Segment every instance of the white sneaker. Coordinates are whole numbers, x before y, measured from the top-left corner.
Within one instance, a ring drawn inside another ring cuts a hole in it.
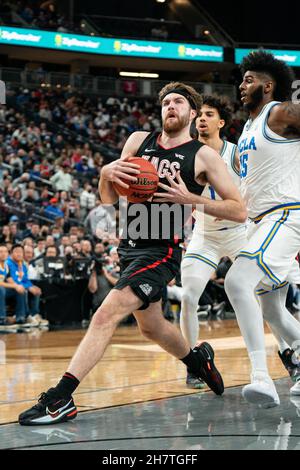
[[[296,408],[296,412],[298,417],[300,417],[300,397],[298,396],[293,395],[292,397],[291,395],[290,401]]]
[[[26,321],[27,319],[27,323],[32,327],[38,327],[40,323],[36,317],[37,316],[28,315]]]
[[[49,321],[43,318],[40,314],[37,314],[33,317],[39,322],[39,326],[42,327],[48,327],[49,325]]]
[[[256,372],[251,377],[251,384],[245,386],[242,391],[242,394],[245,400],[262,408],[269,408],[274,407],[280,404],[280,400],[278,395],[274,384],[272,380],[269,376],[264,373]]]
[[[300,376],[298,380],[293,386],[290,390],[290,394],[296,396],[300,396]]]

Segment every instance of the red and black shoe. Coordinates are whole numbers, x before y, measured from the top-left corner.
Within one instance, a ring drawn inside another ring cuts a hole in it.
[[[72,397],[64,398],[58,397],[53,388],[50,388],[46,393],[42,393],[39,398],[38,403],[31,408],[20,414],[19,419],[19,424],[28,426],[43,425],[56,424],[68,421],[77,417],[77,410]]]
[[[212,347],[206,341],[197,346],[193,350],[195,354],[196,354],[200,361],[200,369],[199,376],[209,387],[216,395],[222,395],[224,391],[224,385],[223,380],[221,375],[217,369],[214,363],[214,351]]]

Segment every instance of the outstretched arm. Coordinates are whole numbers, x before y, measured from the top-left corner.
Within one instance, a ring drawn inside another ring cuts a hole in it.
[[[223,200],[212,200],[201,196],[202,202],[204,206],[204,212],[218,218],[230,220],[242,223],[247,219],[247,211],[238,189],[229,173],[226,165],[218,153],[214,150],[207,146],[203,146],[197,154],[196,167],[196,171],[199,175],[204,172],[208,182],[222,199]]]
[[[179,173],[177,177],[178,184],[173,181],[167,176],[170,186],[165,185],[160,183],[159,186],[167,192],[163,193],[155,193],[155,202],[170,202],[184,204],[203,205],[205,213],[217,218],[231,220],[240,223],[244,222],[247,217],[247,211],[237,188],[228,172],[226,165],[218,153],[214,150],[207,146],[203,146],[196,155],[195,171],[196,181],[199,176],[204,173],[208,182],[223,200],[214,200],[189,192]]]

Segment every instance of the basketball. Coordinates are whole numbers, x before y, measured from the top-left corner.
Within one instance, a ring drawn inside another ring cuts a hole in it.
[[[141,173],[137,177],[137,182],[133,183],[123,180],[126,184],[129,184],[129,188],[124,188],[117,184],[118,183],[113,183],[113,186],[116,192],[121,196],[126,196],[129,202],[135,203],[144,202],[148,200],[156,191],[158,186],[159,177],[157,172],[154,166],[148,161],[142,158],[138,157],[134,157],[129,160],[132,163],[139,164]]]

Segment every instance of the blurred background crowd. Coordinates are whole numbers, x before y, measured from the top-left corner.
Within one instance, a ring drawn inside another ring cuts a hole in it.
[[[4,54],[0,58],[6,66],[7,104],[0,107],[0,281],[5,284],[8,279],[12,286],[0,286],[0,326],[23,325],[47,327],[49,323],[61,323],[71,320],[88,322],[93,311],[103,300],[118,278],[119,269],[117,249],[119,242],[117,230],[119,206],[115,207],[116,217],[99,201],[98,184],[102,166],[119,157],[128,136],[136,130],[155,131],[161,128],[160,109],[154,89],[160,85],[137,80],[115,79],[117,69],[110,66],[100,68],[98,62],[88,64],[88,60],[63,63],[49,54],[48,60],[15,59]],[[207,23],[196,24],[194,29],[188,29],[183,17],[154,2],[143,2],[143,7],[112,1],[113,18],[108,4],[97,9],[91,2],[77,2],[80,15],[74,10],[74,2],[27,0],[13,1],[5,0],[0,2],[0,24],[22,27],[83,34],[154,39],[163,41],[181,40],[217,44],[217,24],[210,22],[207,15],[202,16]],[[223,137],[233,143],[237,142],[248,115],[238,102],[237,86],[241,77],[237,69],[223,70],[203,65],[201,91],[212,84],[225,88],[233,98],[233,119]],[[199,314],[220,316],[231,309],[223,288],[224,278],[231,262],[224,258],[199,302]],[[178,320],[181,296],[180,277],[169,285],[164,297],[164,314]],[[288,303],[290,310],[296,312],[300,310],[299,290],[296,283],[291,285]],[[95,93],[88,89],[90,83],[110,90],[115,88],[116,93]],[[165,79],[181,79],[183,72],[163,71]],[[99,69],[106,81],[97,84]],[[190,70],[187,77],[199,80]],[[60,84],[63,79],[77,86]],[[228,33],[223,36],[232,47]],[[66,310],[69,305],[69,314],[56,314]],[[118,17],[115,7],[118,3]],[[75,316],[73,310],[79,310]],[[214,26],[214,31],[207,25]]]

